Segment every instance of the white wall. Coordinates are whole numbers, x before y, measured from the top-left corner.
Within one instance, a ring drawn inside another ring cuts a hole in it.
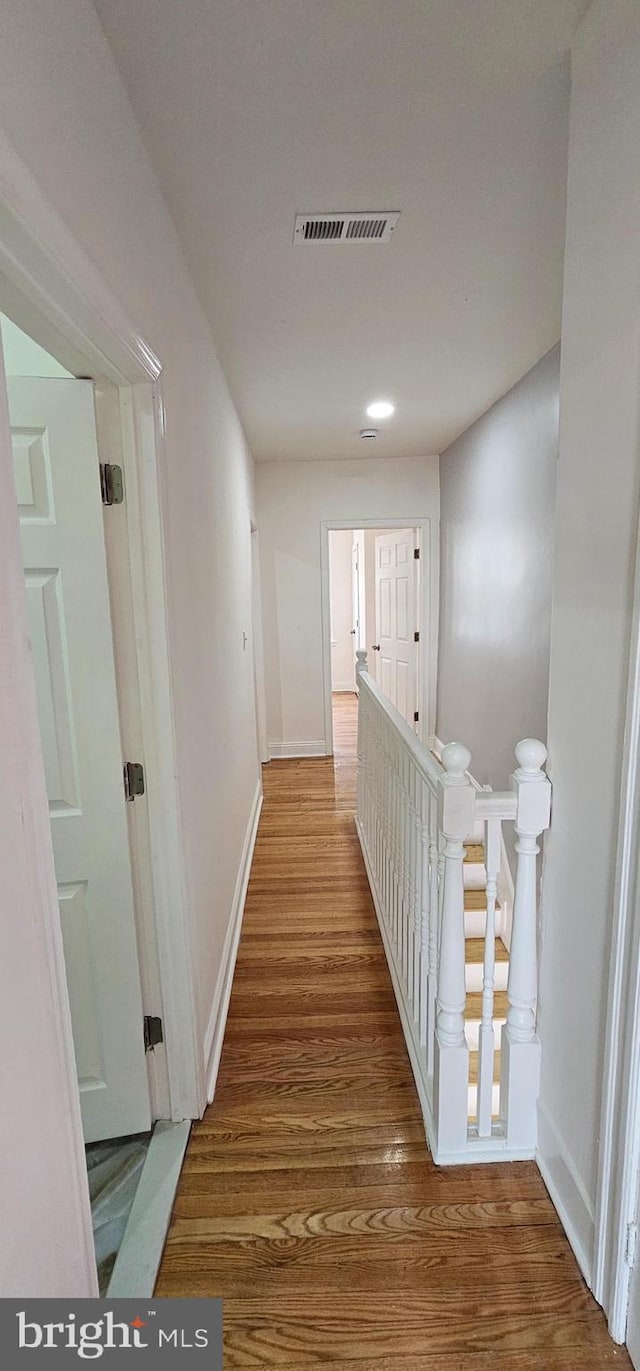
[[[549,771],[553,784],[553,813],[543,869],[543,922],[539,1021],[542,1040],[541,1161],[552,1189],[564,1212],[588,1276],[592,1261],[603,1056],[612,914],[612,897],[634,557],[638,522],[639,465],[640,183],[640,8],[635,0],[598,0],[587,16],[574,49],[562,351],[560,428],[549,710]]]
[[[355,660],[356,640],[351,631],[355,625],[353,607],[353,581],[352,566],[354,535],[353,530],[337,530],[329,533],[331,656],[331,682],[333,691],[355,691]]]
[[[481,783],[504,789],[515,764],[514,746],[523,736],[546,738],[552,581],[553,528],[558,447],[559,351],[557,346],[440,457],[441,509],[440,629],[437,734],[442,741],[461,740],[472,750],[472,773]]]
[[[420,518],[432,518],[433,574],[437,577],[437,529],[439,510],[438,457],[428,456],[422,459],[364,459],[357,461],[272,462],[256,464],[258,520],[261,550],[268,740],[274,751],[325,751],[320,541],[322,521],[352,521],[355,529],[366,519],[395,519],[401,528]]]
[[[251,641],[251,548],[252,465],[206,322],[185,266],[172,224],[94,10],[89,0],[4,1],[0,50],[0,126],[153,349],[162,358],[168,456],[165,470],[167,566],[180,787],[189,899],[198,972],[197,1005],[201,1041],[205,1038],[250,810],[259,781],[256,752],[251,650],[243,651],[243,630]],[[39,1189],[34,1180],[33,1203],[24,1203],[21,1239],[4,1225],[1,1256],[10,1267],[11,1289],[41,1294],[42,1252],[52,1250],[47,1231],[64,1220],[55,1211],[55,1188],[50,1188],[51,1207],[39,1207]],[[22,1095],[4,1095],[4,1110],[12,1112],[13,1151],[0,1159],[8,1186],[29,1196],[25,1180],[33,1171],[33,1147],[23,1148],[32,1124],[20,1114]],[[17,1014],[11,1040],[12,1068],[25,1081],[32,1081],[31,1038]],[[58,1293],[69,1292],[74,1253],[59,1258]],[[38,1142],[43,1159],[51,1146],[51,1125],[42,1106]],[[42,1037],[35,1082],[54,1045]],[[10,911],[15,920],[25,917],[19,902]]]

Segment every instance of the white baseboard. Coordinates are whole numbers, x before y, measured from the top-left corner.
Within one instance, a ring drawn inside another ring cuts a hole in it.
[[[174,1123],[163,1120],[156,1123],[151,1139],[132,1206],[107,1291],[107,1299],[126,1297],[144,1299],[152,1297],[164,1247],[174,1200],[190,1130],[189,1121]]]
[[[348,682],[346,683],[340,683],[332,684],[332,694],[339,693],[344,693],[355,694],[355,682]]]
[[[258,783],[243,846],[229,922],[225,939],[220,967],[204,1042],[204,1058],[207,1099],[210,1104],[214,1094],[228,1010],[245,902],[263,797],[261,783]]]
[[[269,759],[305,757],[319,757],[329,755],[325,739],[308,741],[294,741],[268,742]]]
[[[547,1189],[588,1286],[592,1288],[592,1256],[594,1248],[595,1224],[593,1208],[571,1156],[544,1106],[538,1104],[539,1138],[536,1160]]]

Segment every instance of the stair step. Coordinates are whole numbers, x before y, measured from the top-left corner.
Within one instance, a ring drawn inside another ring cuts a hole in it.
[[[467,938],[465,944],[465,980],[467,992],[472,993],[481,992],[483,987],[484,969],[484,938]],[[500,937],[496,937],[495,945],[494,987],[496,991],[504,991],[507,987],[509,964],[509,958],[507,950]]]
[[[467,993],[465,1007],[465,1037],[469,1048],[472,1052],[478,1050],[482,1008],[482,994],[478,992]],[[508,1006],[507,995],[505,991],[497,991],[494,997],[494,1015],[493,1022],[494,1044],[496,1050],[500,1049],[502,1028],[506,1020]]]
[[[480,889],[467,888],[464,892],[464,904],[465,910],[481,910],[486,913],[486,888]],[[501,908],[498,901],[496,904],[496,912]]]
[[[484,865],[485,856],[483,844],[475,841],[469,841],[464,844],[465,853],[464,858],[464,863],[476,863]]]
[[[484,938],[479,937],[477,938],[468,938],[465,943],[465,959],[467,964],[474,963],[483,963],[484,959]],[[498,936],[495,940],[495,959],[496,963],[500,963],[504,962],[508,964],[509,958],[508,952],[501,938]]]
[[[472,992],[467,994],[465,1006],[465,1020],[469,1022],[476,1020],[480,1023],[482,1016],[482,992]],[[506,990],[495,992],[494,999],[494,1020],[506,1021],[508,1003]]]

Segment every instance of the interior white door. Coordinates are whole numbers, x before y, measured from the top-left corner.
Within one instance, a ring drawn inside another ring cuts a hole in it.
[[[360,572],[359,559],[360,555],[358,542],[354,541],[352,547],[352,614],[353,626],[351,632],[353,639],[353,653],[362,646],[362,618],[360,602]]]
[[[417,648],[414,637],[417,627],[417,604],[414,550],[414,530],[407,529],[392,531],[375,537],[376,650],[378,654],[377,680],[380,687],[411,726],[415,728],[414,713],[417,708],[416,690],[417,680]]]
[[[104,539],[92,383],[74,380],[11,378],[7,382],[16,484],[34,666],[75,1050],[85,1137],[87,1141],[147,1130],[151,1123],[148,1080],[143,1041],[143,1014],[136,939]]]

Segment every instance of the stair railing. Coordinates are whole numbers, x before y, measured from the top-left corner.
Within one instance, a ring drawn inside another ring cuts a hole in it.
[[[527,738],[516,747],[517,766],[506,792],[479,791],[469,777],[470,753],[462,744],[452,743],[443,748],[441,761],[425,747],[368,674],[365,651],[356,653],[359,698],[357,828],[432,1153],[437,1162],[448,1164],[534,1156],[537,1138],[536,1110],[540,1067],[540,1046],[535,1027],[537,984],[537,839],[549,825],[551,787],[542,769],[546,756],[544,744]],[[464,846],[479,825],[483,827],[487,898],[476,1113],[469,1118],[469,1047],[465,1031],[466,1004]],[[496,896],[504,822],[515,827],[517,862],[507,995],[508,1011],[502,1031],[499,1115],[493,1116],[494,1057],[496,1044],[495,985]]]

